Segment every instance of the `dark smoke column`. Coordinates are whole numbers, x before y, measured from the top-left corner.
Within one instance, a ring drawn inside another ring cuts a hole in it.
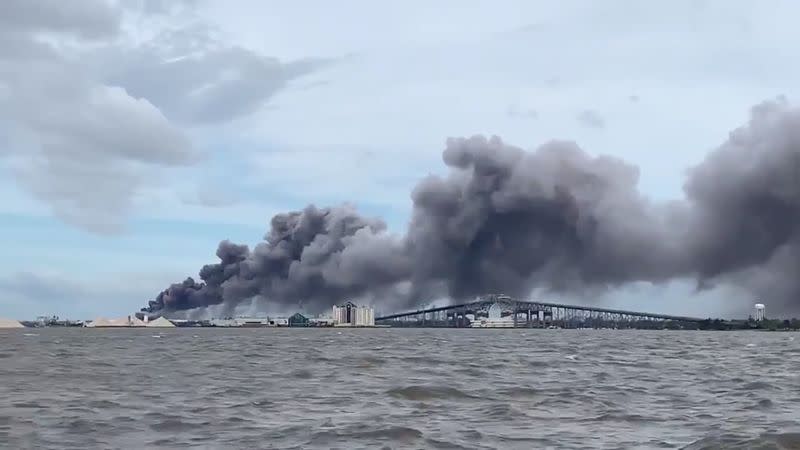
[[[769,304],[771,311],[797,312],[800,307],[800,110],[791,108],[784,99],[759,104],[752,109],[750,123],[731,132],[728,140],[691,171],[685,189],[692,214],[690,227],[692,234],[686,244],[691,250],[696,272],[704,282],[718,281],[742,286]]]
[[[263,242],[252,249],[222,241],[217,252],[220,262],[202,267],[199,283],[190,278],[163,291],[145,310],[158,313],[222,304],[230,308],[256,298],[278,307],[303,307],[318,312],[351,297],[381,303],[385,310],[403,309],[444,297],[461,301],[491,291],[525,297],[534,287],[556,293],[585,294],[609,289],[635,281],[658,282],[696,278],[704,287],[717,282],[739,285],[779,308],[797,310],[800,302],[800,113],[779,100],[754,107],[751,120],[691,171],[685,186],[686,198],[672,203],[652,203],[638,191],[639,168],[611,156],[591,156],[569,141],[552,141],[531,152],[506,144],[498,137],[449,138],[442,160],[450,169],[448,176],[424,178],[412,192],[413,214],[405,236],[390,235],[382,221],[361,216],[352,207],[316,208],[276,215]]]
[[[504,144],[500,139],[477,136],[467,139],[449,139],[443,160],[452,170],[448,178],[428,177],[413,190],[414,214],[407,237],[416,267],[424,273],[415,273],[417,279],[428,277],[446,282],[451,297],[468,297],[487,292],[503,292],[514,295],[526,295],[535,286],[557,292],[572,292],[600,289],[636,280],[659,281],[670,279],[683,268],[682,253],[672,245],[678,237],[670,225],[674,218],[671,209],[655,207],[637,192],[638,169],[616,158],[590,156],[572,142],[552,141],[531,152]]]
[[[186,310],[219,304],[224,301],[222,285],[228,279],[239,273],[239,265],[250,255],[247,245],[237,245],[227,240],[220,242],[216,254],[220,261],[219,263],[206,265],[199,271],[202,282],[196,282],[193,278],[189,277],[181,283],[172,284],[169,288],[159,294],[154,301],[149,302],[149,306],[141,310],[145,312],[156,313],[166,311]]]
[[[222,241],[216,253],[221,262],[204,266],[200,272],[201,283],[190,278],[165,290],[142,311],[156,314],[210,306],[223,303],[230,307],[256,298],[266,300],[277,306],[296,306],[301,304],[313,311],[321,311],[341,299],[385,292],[389,295],[394,284],[408,278],[408,261],[404,258],[399,239],[385,232],[385,225],[381,220],[365,218],[357,214],[352,207],[346,205],[336,208],[319,208],[309,206],[303,210],[276,215],[271,221],[271,228],[264,241],[249,251],[247,246]]]

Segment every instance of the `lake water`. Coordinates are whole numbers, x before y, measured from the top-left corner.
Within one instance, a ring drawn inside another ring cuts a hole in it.
[[[342,448],[714,448],[800,448],[800,392],[800,333],[572,330],[373,329],[121,329],[30,329],[0,331],[0,448]]]

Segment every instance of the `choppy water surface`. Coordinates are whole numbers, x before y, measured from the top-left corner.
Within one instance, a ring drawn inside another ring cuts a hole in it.
[[[800,448],[800,428],[800,335],[792,333],[562,330],[375,329],[176,329],[170,330],[32,329],[0,332],[0,446],[11,448],[645,448]]]

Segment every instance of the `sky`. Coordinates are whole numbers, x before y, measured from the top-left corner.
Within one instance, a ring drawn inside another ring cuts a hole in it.
[[[778,97],[797,99],[800,62],[795,55],[800,32],[793,22],[800,9],[793,1],[535,1],[407,1],[394,4],[364,1],[300,1],[290,2],[173,0],[5,0],[0,21],[0,245],[0,316],[23,318],[54,314],[74,318],[131,314],[166,287],[211,262],[220,239],[253,245],[263,239],[271,216],[282,211],[349,203],[366,215],[383,217],[393,232],[403,233],[411,208],[410,191],[423,176],[443,172],[442,151],[447,137],[494,135],[526,149],[553,139],[573,140],[590,153],[615,155],[640,167],[639,190],[658,202],[681,198],[686,171],[747,120],[752,105]],[[746,315],[755,300],[725,287],[697,294],[691,283],[678,281],[665,286],[634,285],[599,299],[606,306],[699,316]]]

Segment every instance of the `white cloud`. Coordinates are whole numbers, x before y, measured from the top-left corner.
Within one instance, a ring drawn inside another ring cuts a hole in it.
[[[138,5],[146,13],[167,14],[154,25],[145,26],[139,36],[124,32],[138,16],[134,9],[133,17],[109,1],[55,2],[44,0],[12,1],[0,21],[9,25],[0,32],[0,131],[5,131],[6,144],[0,153],[0,166],[15,176],[21,185],[50,206],[54,214],[73,225],[97,232],[114,232],[122,230],[133,202],[143,188],[169,174],[163,169],[196,164],[205,156],[192,146],[188,132],[176,126],[175,122],[208,123],[227,120],[253,112],[291,80],[316,69],[323,61],[305,59],[287,63],[217,40],[213,27],[196,22],[179,8],[148,2]],[[204,204],[214,203],[208,193],[197,197]]]
[[[244,180],[249,186],[271,190],[278,195],[308,199],[320,204],[349,201],[357,203],[361,201],[385,206],[404,207],[410,204],[410,189],[417,180],[417,176],[401,153],[383,149],[355,149],[332,146],[325,148],[292,148],[281,151],[250,154],[252,164],[248,177]]]
[[[227,225],[241,225],[255,227],[266,227],[272,216],[278,213],[298,206],[282,203],[269,201],[239,200],[232,202],[223,201],[212,205],[202,201],[195,201],[194,195],[204,195],[195,190],[194,183],[181,184],[166,183],[159,185],[150,185],[141,189],[134,199],[132,208],[138,218],[151,220],[185,222],[189,227],[192,222],[197,223]]]
[[[105,82],[125,87],[132,95],[149,99],[173,120],[189,124],[211,124],[231,120],[257,111],[272,96],[286,87],[290,81],[313,72],[329,62],[323,60],[307,58],[285,63],[275,58],[266,57],[244,48],[220,42],[211,37],[213,31],[204,26],[193,26],[158,35],[145,45],[130,49],[110,48],[98,54],[102,67],[97,68]]]
[[[145,100],[134,99],[121,89],[97,85],[82,85],[78,80],[68,86],[45,82],[15,83],[14,97],[2,106],[14,111],[9,119],[15,126],[17,141],[12,143],[20,154],[9,163],[20,182],[39,198],[49,203],[56,215],[71,223],[97,231],[112,231],[119,228],[128,208],[131,195],[143,182],[149,165],[181,165],[190,163],[194,155],[188,139]]]

